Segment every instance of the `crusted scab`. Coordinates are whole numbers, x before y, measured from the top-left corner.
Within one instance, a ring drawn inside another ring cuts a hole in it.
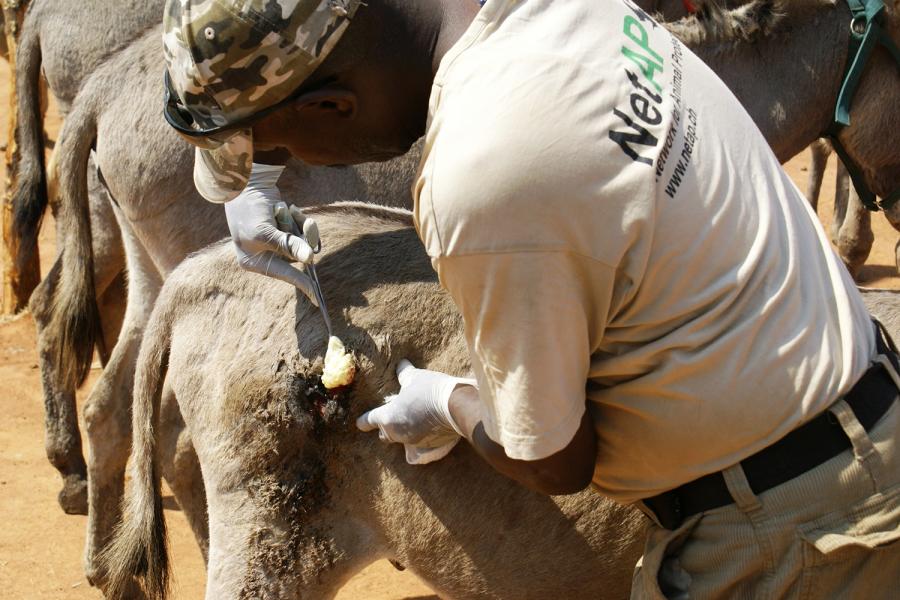
[[[324,423],[343,422],[347,416],[347,401],[346,392],[350,389],[349,385],[330,389],[325,387],[321,380],[313,380],[308,382],[304,394],[317,415]]]

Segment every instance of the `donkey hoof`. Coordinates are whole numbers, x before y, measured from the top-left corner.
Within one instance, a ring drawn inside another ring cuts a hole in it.
[[[102,572],[95,568],[87,567],[85,570],[85,578],[90,586],[99,590],[105,594],[105,590],[107,581],[106,578]]]
[[[85,573],[85,576],[90,586],[100,590],[105,597],[108,592],[108,580],[105,575],[98,570],[87,569]],[[131,600],[146,600],[146,595],[136,580],[132,578],[126,583],[124,591],[120,594],[122,598],[127,598]]]
[[[86,548],[83,566],[83,573],[90,586],[96,588],[105,594],[105,590],[108,582],[107,572],[103,569],[97,556],[97,552],[92,548]]]
[[[78,477],[72,477],[66,479],[63,487],[58,496],[58,501],[61,507],[66,514],[75,515],[88,515],[88,502],[87,483],[85,479]]]

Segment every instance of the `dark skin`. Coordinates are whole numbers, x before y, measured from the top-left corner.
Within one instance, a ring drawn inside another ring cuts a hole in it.
[[[331,55],[302,87],[306,90],[292,103],[253,124],[254,143],[257,151],[274,151],[265,158],[277,163],[286,156],[282,149],[307,163],[321,165],[343,165],[385,160],[404,154],[425,131],[428,104],[434,77],[443,56],[463,34],[480,9],[476,0],[374,0],[359,9],[354,21]],[[542,460],[522,461],[509,458],[502,447],[487,437],[482,422],[474,422],[467,416],[474,413],[465,406],[481,406],[476,388],[461,385],[451,396],[450,407],[452,415],[478,454],[499,472],[536,491],[546,494],[568,494],[584,489],[592,479],[596,453],[596,435],[587,410],[573,439],[564,449]]]

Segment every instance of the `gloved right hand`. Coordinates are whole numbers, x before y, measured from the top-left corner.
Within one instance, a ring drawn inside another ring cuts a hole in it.
[[[226,217],[240,266],[249,271],[269,276],[293,285],[307,296],[314,305],[318,305],[310,277],[289,263],[300,262],[306,264],[312,261],[314,254],[309,244],[301,237],[279,230],[275,220],[275,212],[278,205],[285,206],[276,183],[285,167],[254,163],[247,186],[239,196],[225,204]]]
[[[401,388],[398,394],[385,398],[385,404],[366,412],[357,419],[356,425],[362,431],[379,431],[379,437],[383,442],[404,443],[407,462],[411,464],[425,464],[439,460],[446,456],[464,435],[451,413],[449,403],[451,394],[460,385],[476,386],[475,380],[459,378],[433,371],[415,368],[409,361],[404,359],[398,365],[397,374]]]

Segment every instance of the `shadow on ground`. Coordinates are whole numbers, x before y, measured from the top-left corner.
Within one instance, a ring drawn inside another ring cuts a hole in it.
[[[865,287],[868,283],[897,276],[898,267],[893,265],[871,264],[867,264],[859,270],[857,278],[857,284]]]

